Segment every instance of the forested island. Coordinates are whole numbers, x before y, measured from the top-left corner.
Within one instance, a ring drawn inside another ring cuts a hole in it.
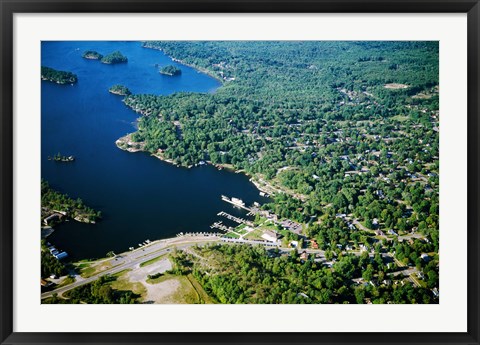
[[[109,92],[113,94],[125,96],[131,94],[131,92],[126,86],[117,84],[118,85],[112,85],[114,86],[110,87]]]
[[[303,238],[305,247],[316,246],[330,256],[331,266],[308,264],[309,273],[320,279],[324,274],[333,278],[331,297],[318,297],[317,302],[339,302],[337,294],[345,295],[341,300],[349,302],[381,301],[415,303],[434,303],[438,301],[439,195],[439,131],[438,42],[186,42],[146,42],[145,47],[161,50],[171,57],[230,82],[213,94],[180,93],[168,96],[130,95],[125,98],[124,103],[141,114],[137,131],[129,136],[128,147],[140,148],[177,165],[192,166],[201,160],[247,173],[261,190],[273,196],[273,201],[262,208],[273,217],[292,220],[302,225],[302,233],[287,235],[292,240]],[[413,266],[411,277],[400,282],[410,287],[395,288],[391,285],[396,274],[390,270]],[[365,286],[347,279],[362,273]],[[343,277],[339,267],[352,265],[352,273]],[[354,251],[370,253],[370,258],[356,258]],[[223,296],[228,303],[247,297]],[[299,264],[295,258],[285,265]],[[207,287],[209,277],[200,278]],[[321,291],[323,283],[314,288]],[[297,268],[303,272],[305,264]]]
[[[177,67],[172,65],[168,65],[160,69],[160,73],[165,75],[172,76],[176,76],[181,75],[181,69]]]
[[[101,62],[105,64],[111,64],[124,63],[128,62],[128,58],[125,56],[119,51],[116,51],[106,55],[102,58],[101,57]]]
[[[44,80],[54,82],[58,84],[72,84],[77,82],[78,80],[77,75],[73,74],[72,72],[56,70],[52,68],[44,66],[41,66],[41,79]]]
[[[89,50],[88,50],[84,52],[82,56],[84,58],[94,60],[101,60],[103,57],[103,55],[95,51]]]
[[[74,199],[51,188],[46,180],[41,180],[41,221],[43,225],[49,226],[53,226],[67,219],[73,219],[80,222],[89,223],[94,223],[101,218],[101,212],[86,206],[80,198]]]

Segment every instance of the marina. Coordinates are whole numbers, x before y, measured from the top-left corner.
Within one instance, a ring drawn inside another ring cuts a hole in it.
[[[222,230],[226,232],[233,232],[234,230],[234,228],[230,227],[227,226],[222,223],[222,221],[218,221],[220,222],[215,222],[214,224],[209,227],[212,229],[218,229]]]
[[[249,208],[245,206],[245,202],[241,199],[234,197],[230,198],[224,195],[221,195],[221,199],[224,201],[229,203],[236,207],[241,208],[250,212],[251,211],[250,208]]]
[[[70,259],[75,260],[104,257],[109,251],[122,252],[132,247],[136,248],[147,239],[155,240],[173,237],[178,233],[209,232],[224,232],[217,229],[211,229],[209,225],[218,220],[217,213],[224,210],[239,218],[246,218],[244,208],[226,209],[219,195],[234,196],[248,204],[266,201],[245,174],[236,174],[227,168],[221,170],[205,161],[197,160],[199,167],[188,169],[178,168],[174,165],[142,152],[132,153],[120,150],[115,144],[118,139],[136,130],[134,124],[141,115],[125,105],[119,97],[107,91],[115,84],[126,85],[133,94],[169,95],[179,92],[212,93],[221,85],[217,80],[186,66],[182,66],[182,76],[178,78],[165,78],[159,75],[154,65],[172,65],[172,60],[160,51],[141,47],[141,42],[78,41],[74,42],[42,42],[42,65],[75,73],[81,82],[72,87],[65,87],[46,81],[42,81],[42,110],[41,175],[55,190],[68,195],[73,199],[81,198],[84,204],[102,213],[102,219],[94,224],[81,223],[74,221],[55,222],[55,231],[49,235],[49,241],[68,253]],[[109,66],[82,57],[83,52],[93,50],[103,54],[119,50],[128,58],[128,63]],[[69,162],[54,162],[53,157],[59,153],[63,156],[73,156],[76,160]],[[53,225],[54,217],[47,224]]]
[[[246,220],[246,219],[233,216],[223,211],[217,214],[218,216],[222,216],[239,224],[246,224],[252,226],[253,226],[253,223],[250,221]]]

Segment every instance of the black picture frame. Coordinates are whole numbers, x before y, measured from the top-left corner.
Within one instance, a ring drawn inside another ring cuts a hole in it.
[[[230,0],[140,0],[93,0],[87,1],[49,0],[28,1],[0,0],[1,20],[0,63],[0,102],[1,106],[0,155],[0,223],[0,336],[1,344],[195,344],[199,343],[212,344],[265,344],[270,343],[293,344],[450,344],[479,344],[479,247],[478,226],[480,222],[478,176],[480,176],[479,147],[480,122],[479,117],[479,26],[480,6],[478,0],[424,0],[420,1],[350,0]],[[15,13],[148,13],[171,13],[180,12],[203,13],[224,13],[229,12],[250,13],[301,13],[305,12],[344,13],[468,13],[468,18],[468,172],[468,278],[467,285],[468,291],[467,332],[463,333],[229,333],[25,333],[13,332],[13,225],[13,158],[13,17]]]

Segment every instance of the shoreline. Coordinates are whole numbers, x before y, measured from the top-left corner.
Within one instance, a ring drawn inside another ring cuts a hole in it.
[[[244,169],[237,170],[230,164],[213,163],[210,161],[205,161],[209,164],[220,170],[225,169],[237,173],[242,173],[249,178],[249,181],[256,187],[258,191],[273,196],[277,193],[285,193],[304,202],[308,199],[307,197],[289,193],[289,192],[278,188],[262,178],[248,173]],[[194,69],[211,77],[219,81],[221,85],[219,88],[225,85],[226,80],[216,75],[211,71],[201,67],[191,64],[189,64],[179,59],[165,53],[163,49],[142,44],[142,48],[151,49],[160,51],[173,61]],[[131,141],[131,133],[130,133],[120,138],[115,142],[117,147],[125,151],[132,152],[149,152],[143,149],[145,143],[139,143]],[[193,165],[185,166],[176,163],[172,160],[164,157],[160,154],[150,153],[150,155],[177,167],[182,167],[190,169],[194,167]],[[142,148],[134,148],[129,145],[129,147],[122,147],[118,144],[125,143],[126,139],[128,139],[127,144],[138,144]],[[151,115],[139,110],[137,110],[127,105],[131,109],[142,116],[147,116]]]
[[[173,165],[176,167],[181,167],[189,169],[196,167],[197,165],[182,166],[176,163],[172,160],[166,158],[159,154],[150,153],[144,149],[144,143],[140,142],[135,142],[131,140],[131,135],[134,133],[130,133],[114,141],[116,145],[119,149],[132,153],[139,152],[149,153],[151,157],[152,156],[160,160]],[[207,160],[206,163],[220,170],[224,169],[236,173],[241,173],[248,177],[250,182],[255,185],[255,186],[259,192],[263,192],[273,196],[274,194],[271,190],[278,192],[275,187],[263,181],[266,186],[262,186],[258,181],[254,180],[255,177],[251,175],[244,170],[243,169],[239,170],[235,169],[233,165],[229,164],[213,163]],[[140,147],[133,147],[133,145],[137,145]],[[127,145],[126,147],[123,145]],[[272,190],[266,189],[268,188]]]
[[[248,177],[250,182],[256,187],[258,191],[268,194],[271,197],[278,193],[285,193],[294,198],[304,202],[309,198],[305,196],[290,193],[277,187],[260,177],[252,175],[243,169],[237,170],[234,166],[230,164],[214,163],[206,159],[206,163],[220,170],[224,169],[236,173],[241,173]],[[142,142],[135,142],[131,140],[131,135],[134,133],[130,133],[114,141],[116,145],[121,150],[133,153],[138,152],[142,152],[147,153],[160,160],[173,165],[176,167],[190,169],[199,165],[198,164],[185,166],[176,163],[171,159],[166,158],[160,153],[151,153],[144,149],[145,144]]]
[[[163,49],[155,47],[143,45],[142,43],[142,47],[147,49],[151,49],[160,51],[168,57],[173,61],[194,69],[207,75],[215,79],[221,83],[222,85],[220,86],[223,86],[225,82],[225,80],[224,80],[209,70],[192,64],[187,63],[179,59],[169,55],[165,53]]]

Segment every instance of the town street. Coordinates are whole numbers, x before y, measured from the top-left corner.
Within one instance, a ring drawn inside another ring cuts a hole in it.
[[[114,274],[126,270],[135,268],[138,265],[142,263],[168,253],[174,247],[181,249],[189,247],[193,245],[211,242],[216,242],[220,239],[215,236],[190,236],[186,237],[180,237],[163,240],[154,241],[147,245],[136,249],[130,252],[126,252],[118,255],[112,258],[102,260],[97,262],[98,264],[103,263],[112,265],[111,267],[92,276],[87,278],[76,276],[76,281],[73,283],[41,294],[42,299],[50,297],[54,294],[61,295],[66,292],[79,286],[95,281],[101,276]]]

